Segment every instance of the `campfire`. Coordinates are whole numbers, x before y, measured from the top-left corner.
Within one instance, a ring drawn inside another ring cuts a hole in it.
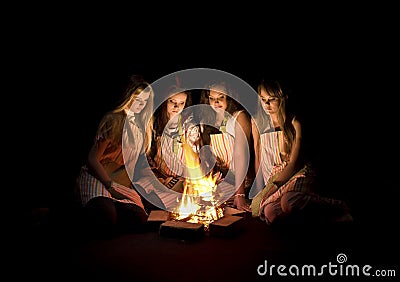
[[[233,188],[231,184],[222,181],[222,173],[214,170],[203,172],[200,158],[196,151],[188,143],[183,142],[186,164],[186,171],[182,194],[177,200],[177,204],[175,209],[171,211],[161,210],[153,210],[148,217],[148,223],[154,226],[159,226],[159,234],[164,237],[176,237],[188,239],[197,239],[201,238],[206,234],[211,236],[228,237],[236,234],[241,229],[245,211],[240,211],[229,206],[225,202]]]
[[[188,144],[183,143],[187,169],[187,177],[184,183],[184,188],[181,200],[176,210],[171,213],[172,220],[203,224],[206,231],[212,222],[221,218],[224,216],[224,211],[223,204],[220,203],[217,198],[217,181],[219,177],[219,172],[213,175],[212,171],[205,175],[202,171],[200,164],[200,160],[198,156]]]

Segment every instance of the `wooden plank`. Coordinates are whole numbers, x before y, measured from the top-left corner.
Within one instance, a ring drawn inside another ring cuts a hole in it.
[[[170,220],[161,224],[160,227],[159,232],[160,236],[166,237],[170,237],[186,239],[198,239],[204,236],[204,225],[199,223],[194,223],[179,221],[174,221]]]
[[[228,215],[227,215],[215,221],[210,224],[211,225],[215,226],[228,227],[243,219],[244,218],[236,216]]]
[[[236,209],[228,206],[224,208],[224,216],[234,215],[239,216],[245,216],[246,212],[247,211],[241,211],[237,209]]]
[[[151,230],[156,231],[159,229],[160,225],[161,224],[170,219],[170,212],[162,210],[152,210],[149,215],[147,220],[147,224],[150,229]]]
[[[213,222],[209,225],[209,232],[211,236],[224,237],[229,237],[237,235],[238,231],[243,227],[242,223],[244,220],[242,216],[227,215]]]
[[[168,211],[160,210],[152,210],[149,215],[147,221],[150,222],[164,222],[169,220],[170,218],[170,214]]]

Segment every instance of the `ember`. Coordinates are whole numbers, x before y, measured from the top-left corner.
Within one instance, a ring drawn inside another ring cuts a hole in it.
[[[176,212],[171,213],[171,217],[175,220],[190,222],[195,223],[200,223],[204,225],[207,230],[210,223],[224,216],[224,211],[223,205],[219,204],[215,198],[216,192],[215,190],[217,186],[215,183],[216,181],[216,177],[211,176],[195,180],[187,179],[184,184],[184,189],[181,201]]]
[[[213,175],[210,171],[207,175],[203,175],[200,165],[200,160],[197,155],[186,142],[184,145],[186,163],[188,175],[184,183],[184,191],[179,205],[176,211],[171,213],[171,218],[174,220],[195,223],[200,223],[204,225],[205,229],[208,229],[210,223],[223,217],[224,213],[224,205],[218,202],[216,191],[218,178],[220,174],[218,173]]]

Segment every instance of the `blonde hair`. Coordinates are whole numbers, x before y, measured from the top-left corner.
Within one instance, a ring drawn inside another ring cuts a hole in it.
[[[151,143],[152,123],[153,123],[152,119],[154,104],[154,92],[150,84],[141,76],[137,75],[133,75],[130,79],[121,99],[118,102],[115,108],[106,114],[101,121],[96,134],[100,137],[107,133],[107,136],[103,136],[111,140],[113,144],[117,145],[121,143],[123,129],[126,117],[125,109],[143,92],[149,93],[150,94],[145,107],[139,114],[135,115],[135,121],[140,129],[144,132],[144,147],[146,152],[150,149]]]

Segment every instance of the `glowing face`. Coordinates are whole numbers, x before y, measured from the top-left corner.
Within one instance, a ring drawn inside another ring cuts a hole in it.
[[[144,108],[145,107],[150,96],[150,92],[148,91],[143,91],[134,99],[130,108],[131,111],[137,114],[141,112]]]
[[[184,93],[178,93],[168,98],[167,103],[167,115],[169,119],[170,119],[182,111],[185,106],[187,98],[187,95]]]
[[[263,89],[260,91],[260,95],[261,103],[263,108],[266,113],[273,114],[278,113],[279,105],[279,98],[270,96],[266,93],[265,89]]]
[[[209,95],[209,103],[215,111],[225,111],[227,108],[227,95],[223,93],[219,92],[216,91],[211,89]]]

